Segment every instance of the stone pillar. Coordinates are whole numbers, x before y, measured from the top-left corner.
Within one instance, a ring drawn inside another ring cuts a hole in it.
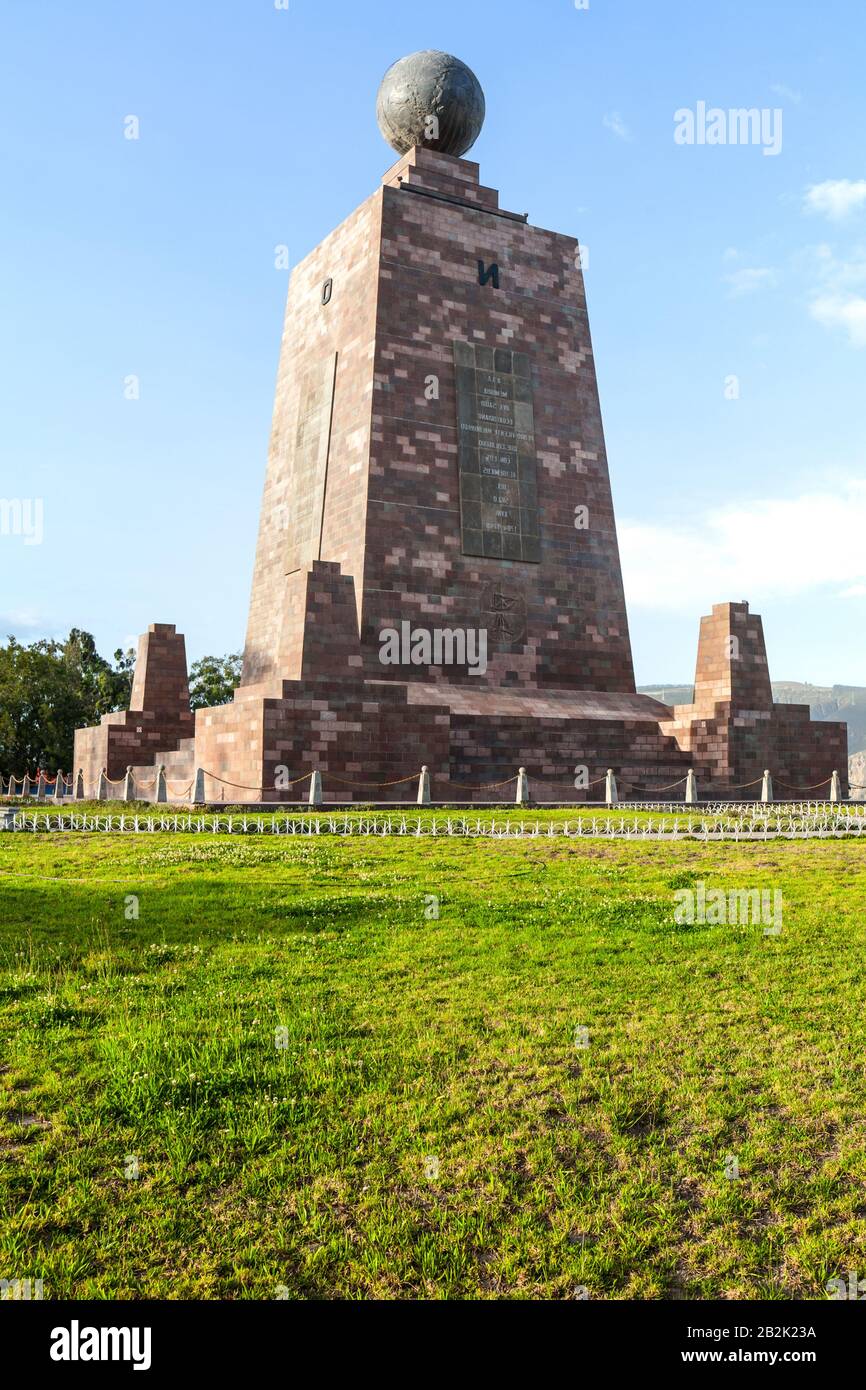
[[[124,781],[123,796],[123,800],[127,802],[135,800],[135,780],[133,770],[131,766],[127,766]]]
[[[685,798],[686,804],[692,804],[697,803],[698,799],[696,778],[694,771],[690,769],[687,775]]]
[[[205,771],[201,768],[196,768],[190,796],[191,803],[196,804],[204,803],[205,799]]]
[[[74,796],[76,800],[83,800],[85,796],[84,779],[83,769],[79,769],[76,778]]]
[[[99,774],[96,793],[96,799],[100,801],[106,800],[108,792],[107,775],[106,770],[102,769]]]
[[[65,786],[63,774],[59,768],[56,772],[54,792],[53,794],[55,802],[60,802],[64,795]]]
[[[167,788],[165,772],[165,765],[159,765],[156,774],[156,781],[155,800],[158,804],[167,802]]]
[[[516,804],[528,804],[530,800],[530,794],[527,774],[525,768],[521,767],[518,773],[516,791]]]
[[[40,771],[37,783],[37,799],[44,801],[46,794],[46,779],[44,773]]]
[[[765,803],[774,801],[772,775],[769,769],[765,769],[763,773],[763,778],[761,796],[761,801]]]
[[[26,773],[23,780],[22,789],[22,796],[29,797],[31,793],[31,780],[28,772]]]
[[[834,770],[831,777],[830,800],[836,802],[841,801],[841,782],[838,770]]]
[[[430,790],[430,782],[429,773],[427,765],[423,765],[421,771],[419,779],[417,795],[417,804],[430,804],[431,799]]]
[[[605,793],[605,800],[608,805],[614,805],[618,804],[618,793],[615,775],[613,769],[608,769],[606,774]]]
[[[322,786],[321,773],[316,769],[312,774],[310,780],[309,796],[308,800],[310,805],[319,806],[322,804]]]

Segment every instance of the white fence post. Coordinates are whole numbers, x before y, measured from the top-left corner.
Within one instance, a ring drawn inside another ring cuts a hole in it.
[[[309,796],[308,800],[310,805],[318,806],[322,804],[322,786],[321,773],[316,769],[312,774],[310,780]]]
[[[123,800],[127,802],[135,800],[135,779],[132,767],[127,766],[124,782],[123,795]]]
[[[156,783],[155,800],[158,804],[167,802],[167,789],[165,771],[164,765],[158,765],[156,776]]]
[[[697,803],[698,799],[696,778],[693,770],[689,769],[687,776],[686,787],[685,800],[687,804]]]
[[[44,800],[46,795],[46,780],[44,772],[40,771],[38,776],[37,787],[37,800]]]
[[[530,800],[530,793],[527,773],[525,767],[520,767],[518,773],[516,791],[516,804],[528,804]]]
[[[761,796],[761,801],[765,803],[774,801],[772,775],[770,770],[766,769],[763,774],[763,778]]]
[[[107,781],[107,771],[103,768],[99,774],[96,793],[96,799],[102,801],[106,800],[108,792]]]
[[[841,801],[841,782],[839,772],[834,770],[832,774],[830,793],[830,801]]]
[[[201,768],[196,768],[194,780],[192,786],[190,799],[192,804],[203,803],[205,800],[205,771]]]
[[[606,774],[605,789],[605,800],[608,805],[614,805],[618,804],[618,796],[617,785],[615,775],[613,769],[608,769]]]
[[[417,797],[417,804],[430,804],[431,799],[430,790],[430,782],[428,766],[423,764],[419,778]]]
[[[83,769],[79,769],[76,779],[75,786],[74,796],[76,800],[83,800],[85,795]]]

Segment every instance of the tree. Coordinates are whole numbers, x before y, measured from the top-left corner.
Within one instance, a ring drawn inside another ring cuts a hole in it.
[[[97,723],[103,714],[128,706],[134,653],[115,651],[113,666],[97,653],[92,635],[74,628],[64,643],[44,639],[25,646],[10,636],[5,647],[0,647],[0,768],[6,776],[33,773],[40,767],[52,773],[58,768],[71,769],[75,729]]]
[[[190,673],[190,702],[192,710],[225,704],[231,700],[234,691],[240,683],[242,663],[242,654],[233,653],[222,657],[208,656],[203,657],[192,665]]]
[[[85,701],[94,714],[91,722],[97,722],[103,714],[128,708],[132,687],[132,680],[135,662],[135,652],[130,648],[124,653],[120,648],[114,651],[114,667],[97,653],[93,636],[74,627],[63,645],[63,659],[80,683]]]

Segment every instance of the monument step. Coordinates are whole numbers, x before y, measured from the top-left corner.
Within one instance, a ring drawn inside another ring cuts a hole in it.
[[[165,771],[169,801],[181,789],[179,784],[191,781],[195,773],[194,760],[195,754],[194,750],[195,742],[194,738],[182,739],[177,750],[156,753],[152,763],[141,765],[134,765],[132,770],[137,784],[141,785],[145,799],[151,799],[155,794],[154,782],[157,768],[163,764]]]

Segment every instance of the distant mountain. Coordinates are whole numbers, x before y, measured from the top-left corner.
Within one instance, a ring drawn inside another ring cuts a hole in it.
[[[866,687],[835,685],[831,687],[819,687],[806,683],[791,681],[774,681],[772,685],[774,699],[779,702],[809,704],[812,719],[823,721],[843,720],[848,723],[849,759],[849,778],[852,783],[866,786]],[[675,683],[639,687],[640,692],[649,694],[669,705],[692,703],[694,686]],[[866,791],[856,791],[852,794],[858,799],[866,799]]]
[[[782,703],[809,703],[812,717],[817,720],[842,720],[848,723],[849,755],[866,750],[866,688],[860,687],[835,685],[829,688],[794,682],[773,682],[774,699]]]
[[[694,694],[694,685],[672,684],[664,686],[649,686],[637,687],[639,693],[646,693],[668,705],[692,703]]]

